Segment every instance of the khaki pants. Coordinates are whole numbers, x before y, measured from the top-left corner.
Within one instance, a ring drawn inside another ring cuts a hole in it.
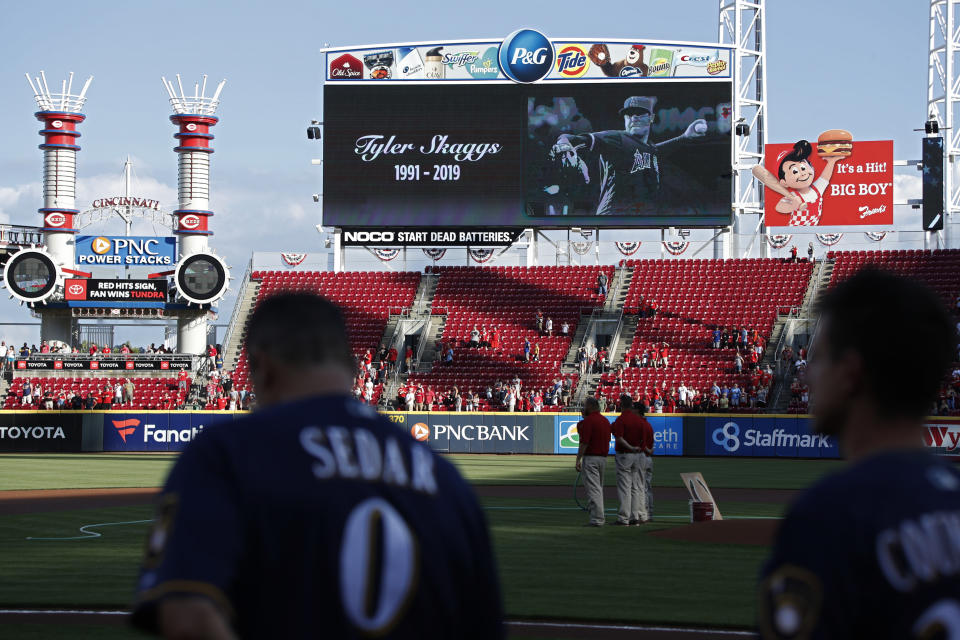
[[[582,469],[583,483],[586,490],[588,500],[590,520],[590,524],[604,524],[605,518],[603,499],[603,477],[606,461],[606,456],[591,456],[585,455],[582,460]]]
[[[645,519],[653,519],[653,505],[654,505],[652,488],[653,470],[653,457],[642,453],[637,454],[640,460],[640,472],[642,479],[643,490],[645,495],[645,508],[641,510],[646,514]]]
[[[619,502],[618,521],[623,524],[647,519],[646,497],[643,477],[641,471],[641,454],[637,453],[616,453],[617,489]]]

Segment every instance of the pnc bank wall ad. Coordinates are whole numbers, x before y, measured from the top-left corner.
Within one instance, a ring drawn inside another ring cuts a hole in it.
[[[683,419],[678,417],[652,416],[648,415],[647,419],[653,428],[654,434],[654,456],[683,456]],[[579,447],[579,437],[576,426],[581,417],[572,415],[561,415],[555,417],[556,439],[555,437],[556,448],[555,453],[562,454],[576,454]],[[615,453],[615,441],[611,435],[609,450],[610,455]],[[604,415],[612,423],[618,415]]]

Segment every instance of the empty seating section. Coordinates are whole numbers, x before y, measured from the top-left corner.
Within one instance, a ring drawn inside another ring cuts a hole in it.
[[[523,390],[544,389],[560,376],[560,367],[567,355],[583,309],[588,311],[603,304],[604,297],[597,294],[597,277],[602,270],[612,283],[614,266],[470,267],[434,267],[439,276],[432,313],[446,315],[441,341],[454,347],[454,361],[450,364],[435,362],[430,373],[411,375],[410,380],[445,392],[455,385],[462,392],[470,390],[481,392],[499,380],[508,382],[516,376],[523,382]],[[473,349],[465,346],[474,326],[492,331],[496,326],[501,338],[500,349]],[[535,313],[539,310],[553,321],[553,336],[541,336],[536,332]],[[540,362],[523,362],[523,345],[527,338],[540,349]],[[559,335],[564,322],[569,324],[568,336]]]
[[[746,366],[740,376],[734,373],[735,348],[713,349],[710,344],[714,326],[756,329],[765,342],[769,339],[777,314],[801,305],[810,279],[813,264],[806,262],[792,263],[771,259],[696,260],[667,260],[627,261],[634,271],[625,306],[625,313],[636,314],[646,305],[655,304],[658,309],[654,317],[641,317],[629,351],[638,354],[650,347],[666,342],[669,349],[669,368],[627,368],[624,374],[624,390],[642,395],[665,384],[667,391],[683,384],[709,396],[709,389],[715,381],[721,386],[737,383],[745,390],[751,386]],[[621,390],[613,385],[614,373],[602,375],[600,391],[609,398],[615,398]]]
[[[960,312],[957,306],[957,300],[960,295],[960,249],[927,251],[917,250],[861,251],[828,252],[827,257],[835,262],[829,287],[833,287],[869,264],[890,272],[922,281],[939,294],[946,306],[956,314]],[[952,415],[960,415],[960,404],[956,404],[948,413]],[[957,368],[959,363],[954,363],[951,369]],[[951,383],[946,383],[944,393],[948,388]]]
[[[253,271],[251,278],[261,282],[255,306],[268,297],[278,292],[297,291],[317,293],[339,305],[344,313],[351,351],[359,359],[367,349],[375,350],[381,341],[390,314],[412,306],[420,281],[420,274],[416,272],[339,272]],[[250,388],[249,371],[245,350],[241,351],[234,373],[235,383],[240,388]],[[373,402],[377,402],[382,389],[380,385],[375,388]]]
[[[70,392],[84,396],[93,394],[99,399],[105,394],[104,387],[107,382],[113,387],[117,383],[123,384],[126,379],[121,377],[34,377],[30,378],[15,376],[8,390],[3,408],[8,410],[25,409],[37,409],[37,403],[27,404],[22,401],[22,385],[28,378],[33,388],[41,385],[43,392],[51,391],[55,402],[60,393],[66,395]],[[178,390],[176,378],[144,378],[130,378],[135,390],[132,404],[112,404],[113,409],[160,409],[166,397],[175,398]],[[114,393],[110,391],[111,399]]]

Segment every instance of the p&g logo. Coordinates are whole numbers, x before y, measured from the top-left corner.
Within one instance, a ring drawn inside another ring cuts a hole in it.
[[[728,452],[734,452],[738,450],[741,444],[739,436],[740,434],[740,428],[735,422],[728,422],[722,427],[715,430],[712,435],[713,442],[717,445],[722,447]]]
[[[509,35],[500,45],[498,56],[500,67],[506,76],[515,82],[522,83],[533,83],[545,77],[549,72],[555,60],[555,52],[552,43],[540,32],[530,29],[521,29]]]

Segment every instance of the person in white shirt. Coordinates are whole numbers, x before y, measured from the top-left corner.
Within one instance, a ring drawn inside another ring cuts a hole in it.
[[[548,316],[545,323],[545,331],[548,336],[552,336],[553,326],[553,322],[552,318]]]
[[[561,325],[561,334],[566,337],[569,333],[569,325],[565,320]]]
[[[679,404],[682,407],[686,407],[688,398],[688,390],[683,381],[677,389]]]
[[[470,346],[475,348],[479,347],[480,341],[480,333],[477,327],[475,325],[470,334]]]
[[[414,407],[415,399],[415,392],[412,386],[408,388],[407,393],[405,397],[406,411],[413,411]]]
[[[119,382],[114,385],[114,404],[121,404],[123,400],[123,390],[122,386]]]
[[[511,387],[508,392],[506,398],[508,407],[508,411],[513,412],[515,411],[517,397],[513,387]]]

